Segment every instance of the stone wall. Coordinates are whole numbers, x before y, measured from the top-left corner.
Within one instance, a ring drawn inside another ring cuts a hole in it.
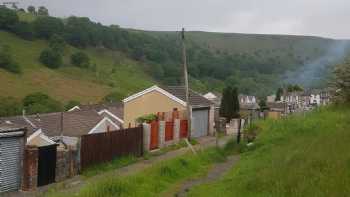
[[[79,155],[78,154],[78,150],[70,148],[65,149],[67,148],[58,147],[57,149],[56,172],[56,182],[62,181],[66,179],[70,178],[78,174],[79,172],[79,166],[78,159]]]

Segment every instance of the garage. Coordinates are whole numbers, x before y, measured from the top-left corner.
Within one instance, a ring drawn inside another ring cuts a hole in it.
[[[25,130],[11,127],[5,126],[0,125],[0,193],[11,191],[16,191],[20,189],[21,185],[21,179],[22,161],[24,152],[25,134]]]
[[[197,138],[198,137],[206,136],[208,135],[209,125],[209,108],[194,108],[192,112],[192,128],[193,126],[192,132],[193,130],[191,137]]]

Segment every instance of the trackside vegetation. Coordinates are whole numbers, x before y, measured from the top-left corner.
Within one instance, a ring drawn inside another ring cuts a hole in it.
[[[278,197],[283,196],[287,197],[298,196],[318,197],[339,196],[348,196],[350,189],[350,154],[349,150],[350,146],[349,142],[350,136],[350,106],[333,106],[316,110],[306,115],[296,115],[281,121],[273,121],[271,120],[261,123],[261,129],[252,151],[249,151],[241,155],[241,160],[228,174],[219,181],[214,183],[202,185],[192,189],[189,196],[226,196],[233,197],[237,196],[262,197]]]

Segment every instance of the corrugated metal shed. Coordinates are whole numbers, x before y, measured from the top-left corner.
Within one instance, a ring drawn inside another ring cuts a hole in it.
[[[6,124],[0,124],[0,193],[19,190],[21,185],[21,176],[23,155],[24,151],[25,138],[26,128],[19,128],[14,125]]]

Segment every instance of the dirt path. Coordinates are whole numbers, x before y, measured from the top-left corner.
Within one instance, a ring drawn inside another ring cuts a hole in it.
[[[190,190],[192,188],[195,186],[215,181],[219,179],[225,174],[236,164],[239,159],[239,155],[236,155],[228,157],[227,161],[226,161],[222,163],[215,164],[213,168],[209,171],[206,177],[203,177],[196,179],[189,180],[185,182],[180,186],[180,190],[174,195],[177,197],[182,197],[187,196],[187,194]]]

